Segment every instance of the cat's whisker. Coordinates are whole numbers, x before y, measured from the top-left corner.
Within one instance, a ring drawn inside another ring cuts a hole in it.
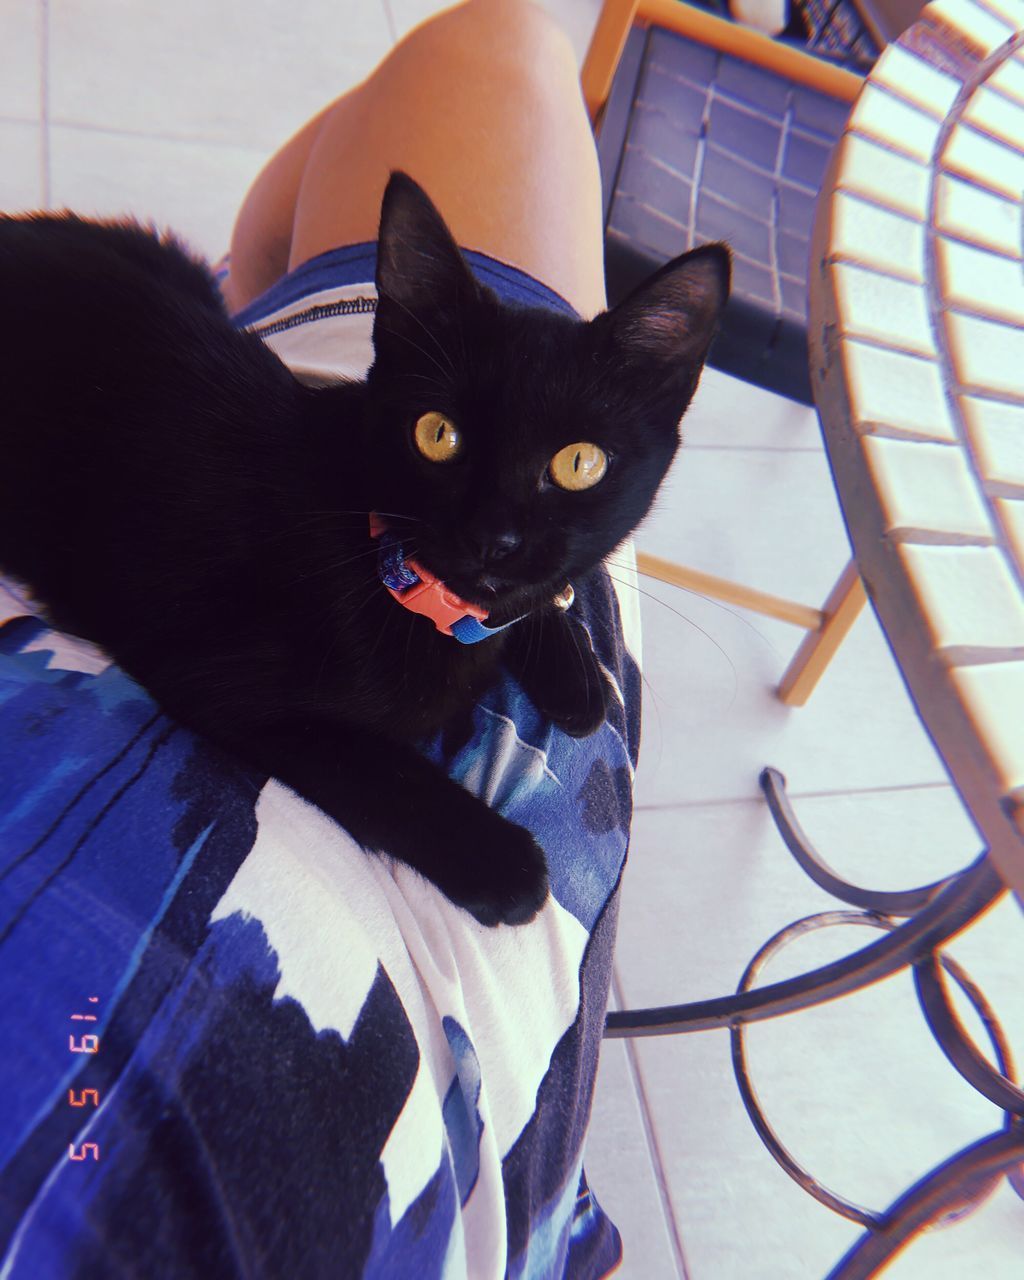
[[[455,368],[450,356],[436,337],[416,314],[403,304],[394,300],[423,330],[448,362],[448,373],[454,376]],[[445,368],[423,347],[418,344],[408,335],[393,329],[385,329],[384,331],[407,342],[433,363],[443,376],[447,374]]]
[[[349,538],[358,526],[358,522],[352,521],[343,522],[330,520],[326,517],[306,517],[282,529],[258,537],[255,541],[262,547],[291,538],[324,539],[341,535]]]
[[[332,573],[362,558],[378,554],[379,548],[375,546],[368,550],[356,554],[341,561],[335,561],[318,569],[289,581],[288,585],[307,581],[325,574]],[[353,590],[366,583],[372,581],[375,585],[379,585],[379,577],[375,572],[371,577],[362,579]],[[416,547],[413,543],[407,550],[407,554],[412,558],[416,552]],[[336,599],[336,603],[344,601],[351,592]]]
[[[390,331],[396,336],[405,341],[428,359],[438,368],[443,376],[446,372],[433,356],[420,345],[407,335]]]
[[[466,348],[464,324],[462,322],[462,318],[458,313],[458,298],[456,304],[456,323],[455,327],[459,340],[461,359],[463,368],[471,367]]]
[[[366,657],[366,663],[369,665],[379,646],[382,637],[390,622],[393,616],[397,616],[398,610],[388,610],[383,623],[378,631],[377,636],[372,647]],[[365,603],[360,608],[365,607]]]
[[[340,561],[334,561],[317,569],[288,580],[283,585],[290,586],[303,582],[307,582],[324,575],[336,573],[342,568],[358,560],[378,555],[378,547],[374,547]],[[373,575],[373,580],[376,580],[376,575]]]
[[[368,533],[368,523],[357,519],[343,520],[338,518],[335,512],[310,513],[296,520],[286,528],[256,539],[260,545],[265,546],[291,538],[324,539],[336,534],[351,538],[352,532],[360,530]],[[419,523],[418,518],[381,512],[377,513]]]
[[[446,392],[449,387],[438,377],[420,373],[407,372],[401,375],[401,381],[421,381],[426,383],[430,386]]]
[[[328,509],[304,511],[294,517],[293,523],[290,528],[306,522],[318,522],[333,519],[338,520],[339,524],[358,526],[362,524],[368,528],[368,518],[371,512],[349,509],[334,508]],[[422,523],[419,517],[411,516],[400,513],[378,510],[374,514],[417,523]],[[339,521],[341,516],[361,517],[361,520]]]
[[[329,660],[345,634],[344,627],[336,626],[334,630],[334,635],[327,647],[314,685],[314,701],[317,700],[325,671]],[[353,617],[373,598],[375,590],[366,591],[365,599],[349,616]],[[358,590],[358,585],[344,595],[339,603],[346,600]],[[359,585],[365,588],[368,584],[365,581]],[[372,585],[376,587],[376,582]]]
[[[754,633],[770,650],[776,658],[782,658],[777,648],[749,619],[720,601],[693,588],[683,586],[672,583],[671,585],[726,612],[739,621]],[[625,569],[631,568],[629,562],[616,562],[608,556],[603,563],[607,566]],[[666,602],[637,586],[637,589],[650,598],[670,608]],[[629,586],[634,584],[621,581],[621,585]]]
[[[400,307],[403,311],[419,325],[435,345],[448,362],[454,373],[454,366],[448,353],[435,335],[415,312],[397,298],[389,297],[389,301]],[[379,321],[380,313],[379,308],[375,317]]]
[[[733,688],[732,699],[729,704],[731,708],[738,692],[738,675],[735,665],[725,649],[706,631],[691,619],[657,597],[637,586],[636,590],[647,598],[664,606],[710,641],[726,660],[730,667],[733,678]],[[609,577],[615,582],[623,586],[633,586],[633,584],[617,578],[609,572]]]
[[[534,642],[537,632],[539,626],[539,622],[536,616],[530,616],[530,626],[528,630],[527,645],[526,656],[525,654],[524,665],[528,667],[533,650]]]
[[[584,680],[586,679],[587,665],[585,660],[574,628],[570,626],[569,632],[584,675]]]
[[[350,613],[350,617],[375,595],[376,584],[370,584],[364,580],[337,599],[331,602],[333,607],[325,613],[321,621],[321,626],[333,636],[328,648],[328,655],[333,651],[340,639],[344,636],[346,629],[338,615],[337,608],[348,601],[362,589],[364,598],[361,603]],[[323,667],[327,660],[326,655],[318,677],[318,683],[323,673]]]
[[[407,638],[404,661],[401,670],[401,678],[403,685],[408,682],[410,674],[409,652],[415,631],[415,627],[412,616],[407,618]]]
[[[328,509],[315,509],[302,513],[306,515],[355,515],[368,518],[370,512],[366,510],[334,508]],[[375,514],[389,516],[395,518],[419,522],[420,518],[400,513],[385,511],[377,509]]]

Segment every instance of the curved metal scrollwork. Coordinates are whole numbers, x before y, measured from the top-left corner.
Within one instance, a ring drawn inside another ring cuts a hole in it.
[[[1024,1129],[1016,1126],[1009,1130],[994,1134],[966,1148],[922,1179],[896,1201],[878,1223],[862,1236],[829,1274],[825,1280],[869,1280],[920,1232],[943,1216],[972,1189],[992,1183],[1024,1163]]]
[[[823,890],[860,910],[823,912],[788,925],[766,942],[748,964],[734,995],[667,1006],[609,1012],[605,1023],[606,1038],[676,1034],[718,1028],[729,1028],[734,1071],[741,1096],[755,1130],[779,1165],[817,1201],[868,1229],[825,1280],[868,1280],[921,1230],[957,1220],[982,1205],[1004,1176],[1024,1199],[1024,1090],[1017,1084],[1010,1050],[998,1021],[980,990],[953,959],[937,954],[940,947],[973,922],[1007,891],[986,851],[960,873],[914,889],[898,891],[868,890],[846,881],[828,866],[801,828],[785,793],[785,778],[778,770],[766,768],[759,779],[778,830],[796,862]],[[747,1069],[744,1035],[748,1024],[819,1005],[861,989],[912,965],[918,998],[932,1032],[952,1064],[968,1082],[1005,1113],[1005,1130],[966,1148],[927,1175],[883,1213],[860,1207],[821,1184],[784,1147],[765,1117]],[[841,959],[786,980],[755,987],[756,978],[770,958],[793,939],[815,929],[844,923],[879,928],[886,936]],[[976,1011],[991,1041],[996,1065],[988,1061],[965,1032],[950,1001],[943,974],[951,976]]]
[[[784,775],[777,769],[766,767],[761,773],[759,781],[780,834],[794,858],[809,877],[831,896],[858,908],[890,916],[909,916],[921,909],[957,877],[953,876],[914,889],[899,891],[870,890],[854,885],[840,877],[830,868],[803,831],[788,799]]]
[[[916,964],[914,974],[919,1001],[933,1034],[954,1067],[978,1091],[1003,1110],[1018,1117],[1024,1116],[1024,1091],[1013,1082],[1014,1071],[1010,1049],[991,1011],[983,1014],[975,997],[976,989],[953,966],[953,962],[933,956]],[[942,977],[942,968],[951,971],[978,1011],[995,1046],[999,1063],[998,1071],[982,1056],[964,1030],[950,1001]]]
[[[743,1026],[730,1029],[733,1068],[740,1094],[749,1117],[760,1138],[778,1164],[809,1194],[835,1212],[873,1230],[884,1225],[885,1215],[856,1205],[827,1188],[800,1165],[782,1143],[768,1121],[758,1099],[748,1071]],[[873,913],[832,911],[805,918],[779,931],[764,945],[747,966],[739,985],[739,991],[749,990],[765,965],[789,943],[810,931],[838,925],[853,925],[877,928],[891,932],[898,928],[892,921]],[[950,974],[964,992],[988,1031],[1001,1074],[995,1072],[971,1044],[974,1054],[998,1080],[1008,1081],[1013,1073],[1013,1065],[1005,1038],[984,996],[956,961],[948,957],[932,958],[922,963],[926,966],[933,962]],[[970,1196],[964,1196],[955,1213],[957,1219],[976,1209],[996,1189],[997,1181],[992,1181]]]
[[[923,909],[884,938],[846,957],[801,975],[741,994],[690,1002],[685,1004],[610,1012],[606,1017],[605,1036],[611,1038],[669,1034],[735,1026],[803,1009],[841,997],[878,981],[924,957],[956,935],[1007,891],[986,853],[962,873],[944,884]]]

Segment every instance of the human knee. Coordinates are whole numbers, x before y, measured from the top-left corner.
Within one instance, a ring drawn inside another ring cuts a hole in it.
[[[480,13],[487,13],[488,19],[499,33],[499,38],[506,46],[521,55],[536,60],[553,57],[570,61],[575,71],[576,59],[570,40],[561,24],[535,0],[469,0],[470,4],[481,6]]]
[[[409,33],[400,46],[434,42],[448,50],[456,48],[497,69],[517,65],[530,72],[543,73],[557,67],[577,75],[576,59],[571,43],[562,26],[536,0],[465,0],[462,4],[434,16]]]
[[[563,27],[538,0],[465,0],[465,2],[449,12],[458,14],[466,20],[496,24],[505,35],[512,35],[518,31],[532,38],[560,38],[567,41]]]

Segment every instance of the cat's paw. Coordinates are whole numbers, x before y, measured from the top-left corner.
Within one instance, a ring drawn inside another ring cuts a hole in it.
[[[590,736],[604,723],[611,701],[615,696],[604,669],[593,651],[589,635],[583,627],[560,614],[544,617],[537,645],[532,643],[536,637],[528,633],[515,637],[506,654],[506,663],[540,713],[569,735],[579,738]]]
[[[491,927],[501,924],[517,925],[526,923],[536,916],[548,896],[548,876],[545,855],[529,831],[490,813],[496,821],[487,824],[491,829],[477,841],[460,841],[461,847],[436,882],[449,899],[472,914],[481,924]]]
[[[473,709],[471,705],[459,713],[443,727],[441,746],[442,757],[447,768],[451,766],[455,758],[472,737],[475,730]]]
[[[589,686],[577,705],[571,708],[555,709],[550,713],[550,717],[558,727],[571,736],[581,738],[591,736],[604,724],[607,715],[608,701],[611,692],[606,681],[602,678],[598,687]]]
[[[535,705],[540,712],[570,736],[581,738],[588,737],[597,731],[605,721],[612,691],[604,674],[595,663],[587,673],[588,678],[566,683],[559,686],[552,684],[542,693],[534,694]]]

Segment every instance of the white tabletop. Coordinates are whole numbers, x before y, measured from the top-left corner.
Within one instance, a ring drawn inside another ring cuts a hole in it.
[[[936,0],[879,60],[854,107],[822,193],[812,248],[810,336],[812,378],[834,476],[861,574],[920,714],[1008,884],[1024,899],[1024,212],[1024,0]]]

